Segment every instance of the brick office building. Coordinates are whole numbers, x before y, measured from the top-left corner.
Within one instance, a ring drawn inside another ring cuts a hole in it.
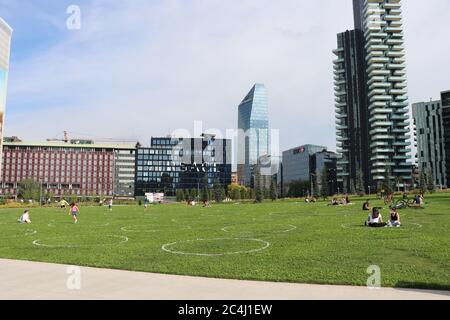
[[[120,168],[116,168],[116,155],[119,150],[127,150],[133,155],[135,146],[91,143],[84,144],[57,142],[30,143],[17,140],[4,142],[3,152],[2,175],[0,183],[0,193],[4,195],[17,195],[17,186],[22,180],[29,179],[42,183],[43,193],[51,193],[57,197],[69,195],[84,196],[110,196],[117,195],[117,172]]]

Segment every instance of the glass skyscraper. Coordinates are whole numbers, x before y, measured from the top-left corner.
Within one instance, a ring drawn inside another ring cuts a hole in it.
[[[248,186],[252,186],[252,167],[257,164],[259,159],[264,156],[269,156],[270,152],[268,102],[266,87],[262,84],[256,84],[246,96],[239,106],[238,117],[238,127],[239,131],[238,138],[238,149],[237,153],[238,159],[238,179],[240,183]]]
[[[10,50],[12,31],[11,27],[0,17],[0,169],[1,167],[2,151],[3,143],[4,117],[6,105],[7,84],[8,78]]]

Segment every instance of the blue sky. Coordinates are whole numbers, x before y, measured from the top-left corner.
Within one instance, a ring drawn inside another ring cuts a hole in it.
[[[165,135],[181,127],[192,131],[194,121],[202,119],[205,128],[227,129],[237,127],[237,105],[255,83],[264,83],[268,89],[271,127],[280,129],[282,150],[308,143],[335,147],[335,132],[332,51],[336,45],[336,34],[353,27],[351,0],[160,0],[0,0],[0,14],[14,29],[6,119],[6,134],[33,140],[55,137],[65,130],[99,137],[135,139],[147,145],[151,136]],[[436,98],[441,90],[450,89],[449,73],[442,70],[449,65],[450,45],[448,40],[450,0],[428,0],[426,6],[419,0],[403,1],[408,69],[410,103]],[[82,28],[78,32],[66,29],[67,7],[73,4],[81,6]]]

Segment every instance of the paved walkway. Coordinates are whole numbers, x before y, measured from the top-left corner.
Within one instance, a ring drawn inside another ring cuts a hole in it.
[[[388,289],[370,290],[363,287],[337,286],[326,286],[280,283],[227,280],[177,276],[90,268],[80,268],[81,274],[81,290],[69,290],[67,285],[78,286],[77,278],[67,272],[73,272],[69,266],[43,263],[28,262],[0,259],[0,299],[16,300],[21,299],[43,300],[52,299],[63,300],[67,299],[76,300],[82,299],[93,300],[129,299],[138,300],[275,300],[301,300],[370,299],[374,300],[381,299],[409,299],[416,300],[443,299],[450,300],[450,292],[426,291],[422,290]]]

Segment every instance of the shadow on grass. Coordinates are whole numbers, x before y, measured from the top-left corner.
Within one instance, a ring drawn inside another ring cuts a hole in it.
[[[450,297],[450,284],[446,285],[444,284],[430,283],[414,282],[400,281],[395,284],[394,288],[401,290],[413,291],[415,290],[428,291],[432,290],[443,291],[445,291],[440,294],[442,294]],[[429,292],[432,293],[434,292]]]

